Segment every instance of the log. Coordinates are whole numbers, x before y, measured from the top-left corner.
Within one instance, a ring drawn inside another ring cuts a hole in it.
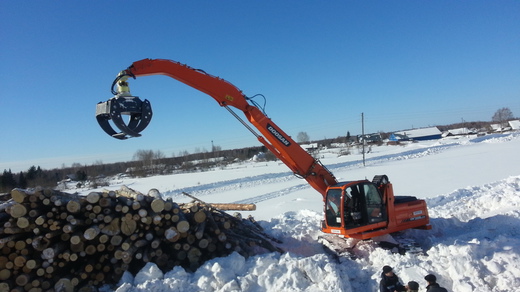
[[[15,246],[14,246],[17,251],[20,251],[26,248],[27,247],[27,243],[25,241],[19,240],[20,241],[16,241]]]
[[[254,204],[242,204],[222,203],[210,203],[209,206],[216,209],[230,211],[255,211],[256,209],[256,205]]]
[[[99,227],[100,226],[93,226],[85,230],[84,234],[83,232],[83,237],[87,240],[92,240],[94,239],[100,234],[101,230]]]
[[[120,229],[123,234],[129,236],[135,232],[137,228],[137,223],[135,220],[131,219],[126,219],[128,220],[122,220]]]
[[[70,279],[66,278],[62,278],[58,280],[54,286],[55,291],[66,292],[73,292],[75,287],[72,283]]]
[[[24,201],[29,195],[24,191],[20,189],[16,189],[16,188],[10,192],[11,196],[11,198],[16,202],[22,204]]]
[[[100,207],[104,208],[108,208],[112,207],[116,205],[116,201],[113,198],[109,197],[104,197],[100,199],[98,203]]]
[[[42,251],[47,248],[50,244],[50,240],[44,236],[39,236],[35,238],[34,238],[32,242],[32,245],[34,249],[38,251]]]
[[[151,203],[151,208],[155,213],[159,213],[163,211],[165,207],[165,201],[161,198],[155,198]]]
[[[9,210],[10,215],[14,218],[19,218],[26,215],[27,213],[27,209],[24,205],[20,204],[15,204],[11,206]]]
[[[205,211],[201,209],[201,210],[196,211],[193,215],[194,221],[199,224],[205,222],[207,217],[207,216]]]
[[[28,228],[30,224],[29,220],[27,219],[29,218],[21,217],[19,219],[18,217],[16,224],[18,227],[23,229],[24,228]]]
[[[123,196],[134,199],[134,200],[141,201],[143,198],[143,194],[126,186],[122,186],[118,193],[119,193],[120,196]]]
[[[203,249],[207,248],[209,244],[209,240],[204,238],[203,238],[199,240],[197,245],[198,245],[199,248]]]
[[[3,283],[0,283],[0,291],[9,291],[11,290],[10,287],[9,283],[5,282],[1,282]]]
[[[95,192],[90,192],[86,197],[86,201],[87,199],[88,203],[93,204],[97,203],[101,197],[101,195],[99,193]]]
[[[256,210],[256,205],[252,204],[243,204],[223,203],[207,203],[191,195],[184,192],[182,194],[191,198],[195,201],[197,201],[205,205],[210,208],[214,208],[218,209],[223,210],[252,211]]]
[[[118,246],[122,243],[123,239],[121,236],[117,235],[113,236],[112,236],[110,240],[110,245],[114,246]]]
[[[38,217],[41,213],[40,214],[40,210],[35,209],[31,209],[28,213],[28,216],[32,218]],[[36,209],[39,206],[35,206]]]
[[[104,235],[111,236],[113,236],[119,234],[121,231],[120,218],[116,218],[113,218],[108,225],[105,225],[101,231]]]
[[[18,203],[13,200],[10,200],[6,202],[0,204],[0,212],[4,212],[10,208],[12,206]]]
[[[73,200],[71,200],[67,203],[66,208],[69,213],[78,213],[81,209],[81,203],[79,201]]]
[[[176,228],[179,232],[183,233],[187,232],[190,228],[190,226],[189,222],[185,220],[182,220],[178,222],[177,221]]]
[[[26,274],[22,274],[18,276],[17,275],[15,282],[17,285],[22,287],[28,284],[29,280],[30,280],[30,276]]]
[[[170,241],[171,242],[175,242],[179,240],[180,236],[180,232],[174,227],[170,227],[170,228],[166,230],[164,234],[166,239]]]
[[[195,235],[195,236],[197,239],[201,239],[204,235],[205,231],[206,221],[199,223],[196,228]]]

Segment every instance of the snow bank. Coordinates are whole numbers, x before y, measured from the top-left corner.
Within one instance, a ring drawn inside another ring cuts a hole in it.
[[[154,264],[149,264],[140,272],[136,275],[135,279],[128,275],[124,278],[124,282],[114,291],[121,292],[152,291],[156,292],[177,291],[181,292],[200,291],[352,291],[349,286],[345,287],[341,281],[342,277],[335,263],[332,263],[330,258],[323,254],[318,254],[308,257],[303,257],[288,253],[281,254],[273,253],[256,256],[247,260],[236,252],[229,256],[209,261],[192,274],[179,267],[163,275]]]
[[[406,237],[415,239],[426,250],[426,255],[399,255],[380,248],[371,240],[359,242],[354,251],[354,259],[343,257],[338,261],[324,251],[316,239],[320,234],[318,226],[322,214],[310,211],[288,212],[283,215],[261,223],[272,235],[283,240],[281,247],[288,251],[283,254],[271,253],[245,258],[236,253],[224,258],[218,258],[207,262],[193,274],[178,267],[164,274],[153,264],[149,264],[134,278],[127,274],[115,292],[155,291],[355,291],[376,291],[382,266],[391,265],[404,283],[414,280],[425,286],[424,275],[432,273],[438,276],[438,282],[451,291],[465,292],[476,291],[511,292],[520,287],[520,176],[514,176],[491,184],[457,190],[449,194],[428,200],[433,229],[429,231],[413,230],[403,232]]]

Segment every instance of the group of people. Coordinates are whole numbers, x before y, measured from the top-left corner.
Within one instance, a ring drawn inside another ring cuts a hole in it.
[[[407,285],[402,285],[398,277],[393,271],[392,267],[388,266],[384,266],[379,287],[380,287],[379,292],[399,292],[403,291],[408,292],[418,292],[419,288],[419,283],[412,281],[408,282]],[[445,288],[441,287],[437,282],[436,276],[432,274],[427,274],[424,278],[427,284],[426,289],[427,292],[448,292]]]

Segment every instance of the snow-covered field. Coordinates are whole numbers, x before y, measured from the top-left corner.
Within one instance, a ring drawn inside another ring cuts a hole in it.
[[[357,149],[351,155],[338,157],[334,150],[322,151],[320,160],[341,180],[371,179],[374,175],[387,174],[393,184],[395,195],[412,195],[427,200],[433,230],[408,230],[403,235],[420,243],[427,255],[399,255],[378,247],[370,240],[356,243],[354,259],[343,257],[338,260],[326,253],[317,239],[321,233],[319,228],[323,208],[321,195],[300,179],[294,177],[285,165],[277,162],[246,162],[206,172],[160,176],[138,179],[126,178],[112,181],[109,189],[117,189],[124,184],[143,193],[155,187],[166,197],[173,197],[178,203],[191,200],[179,194],[184,191],[210,203],[226,202],[256,203],[257,211],[241,213],[245,216],[252,214],[270,234],[284,241],[281,246],[287,253],[267,253],[248,258],[235,254],[207,262],[194,273],[189,273],[179,267],[163,274],[155,265],[149,264],[134,277],[129,274],[125,275],[116,291],[361,291],[376,291],[383,265],[391,265],[404,283],[414,280],[420,283],[422,292],[425,287],[424,276],[429,273],[437,274],[438,282],[450,291],[464,292],[475,291],[520,291],[520,134],[513,133],[422,142],[399,146],[372,147],[364,167]]]

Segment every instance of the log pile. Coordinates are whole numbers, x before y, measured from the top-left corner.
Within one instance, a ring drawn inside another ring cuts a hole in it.
[[[0,291],[95,291],[100,285],[117,283],[125,271],[135,274],[148,262],[153,262],[165,272],[177,265],[193,271],[209,259],[228,255],[235,251],[247,257],[263,251],[282,251],[272,243],[278,241],[268,236],[252,218],[243,219],[238,215],[234,217],[199,200],[184,204],[178,204],[169,199],[163,199],[157,190],[153,189],[146,195],[124,187],[117,191],[92,192],[85,196],[79,196],[48,189],[28,190],[15,189],[10,192],[11,200],[0,204]]]

